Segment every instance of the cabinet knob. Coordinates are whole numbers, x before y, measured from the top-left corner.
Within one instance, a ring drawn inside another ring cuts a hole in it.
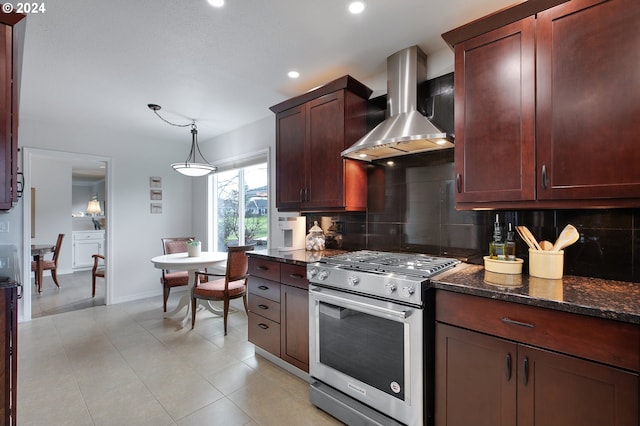
[[[460,193],[462,192],[461,183],[461,174],[459,173],[457,174],[456,175],[456,189],[458,193]]]

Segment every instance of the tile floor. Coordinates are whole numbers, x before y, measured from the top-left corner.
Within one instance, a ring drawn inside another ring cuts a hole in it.
[[[337,425],[342,424],[309,403],[307,383],[254,353],[254,346],[247,341],[247,318],[240,299],[231,303],[238,311],[230,316],[228,336],[223,335],[221,318],[216,318],[206,311],[199,311],[195,330],[177,328],[178,320],[163,318],[161,296],[117,305],[87,307],[85,292],[90,299],[90,286],[82,275],[73,274],[82,284],[75,289],[64,276],[59,277],[65,282],[60,290],[54,289],[49,277],[44,278],[43,296],[33,295],[33,305],[42,304],[41,317],[18,325],[18,425],[208,425]],[[171,296],[170,306],[175,306],[180,293]],[[57,308],[49,296],[58,299],[61,304]]]

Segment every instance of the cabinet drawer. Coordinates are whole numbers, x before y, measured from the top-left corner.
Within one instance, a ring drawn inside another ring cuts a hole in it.
[[[271,300],[258,296],[254,294],[250,294],[248,302],[249,311],[278,323],[280,323],[280,304]]]
[[[248,340],[257,346],[279,357],[280,357],[280,324],[253,313],[254,312],[249,312],[248,317]]]
[[[281,264],[281,268],[280,283],[286,284],[304,289],[308,289],[308,281],[306,277],[306,267],[297,265],[285,264]]]
[[[436,320],[442,322],[532,345],[605,363],[635,371],[640,371],[640,326],[616,321],[518,304],[486,298],[439,290],[436,294]]]
[[[103,232],[74,232],[73,235],[73,240],[79,241],[86,240],[97,239],[101,240],[105,237]]]
[[[248,265],[248,271],[249,275],[263,278],[274,281],[280,281],[280,262],[264,260],[250,257]]]
[[[280,284],[277,282],[271,281],[254,276],[250,276],[248,279],[248,293],[256,295],[266,298],[279,303],[280,301]]]

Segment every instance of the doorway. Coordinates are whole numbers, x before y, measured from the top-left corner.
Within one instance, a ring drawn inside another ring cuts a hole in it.
[[[24,212],[24,265],[31,265],[31,244],[48,244],[61,233],[65,234],[58,259],[57,273],[59,289],[55,284],[50,274],[46,271],[42,283],[42,291],[38,294],[29,266],[23,273],[24,293],[22,310],[24,321],[43,316],[111,303],[107,272],[107,279],[98,278],[95,297],[92,296],[91,279],[92,254],[103,254],[108,260],[111,235],[110,228],[110,158],[74,153],[24,148],[23,158],[25,187]],[[89,201],[96,201],[100,209],[96,212],[89,208]]]

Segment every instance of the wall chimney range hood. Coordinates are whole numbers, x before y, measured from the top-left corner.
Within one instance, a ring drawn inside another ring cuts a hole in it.
[[[453,147],[453,138],[437,127],[417,110],[417,84],[426,81],[426,56],[418,46],[412,46],[396,53],[387,58],[387,118],[353,145],[340,154],[344,157],[366,161],[370,161],[427,151]]]

